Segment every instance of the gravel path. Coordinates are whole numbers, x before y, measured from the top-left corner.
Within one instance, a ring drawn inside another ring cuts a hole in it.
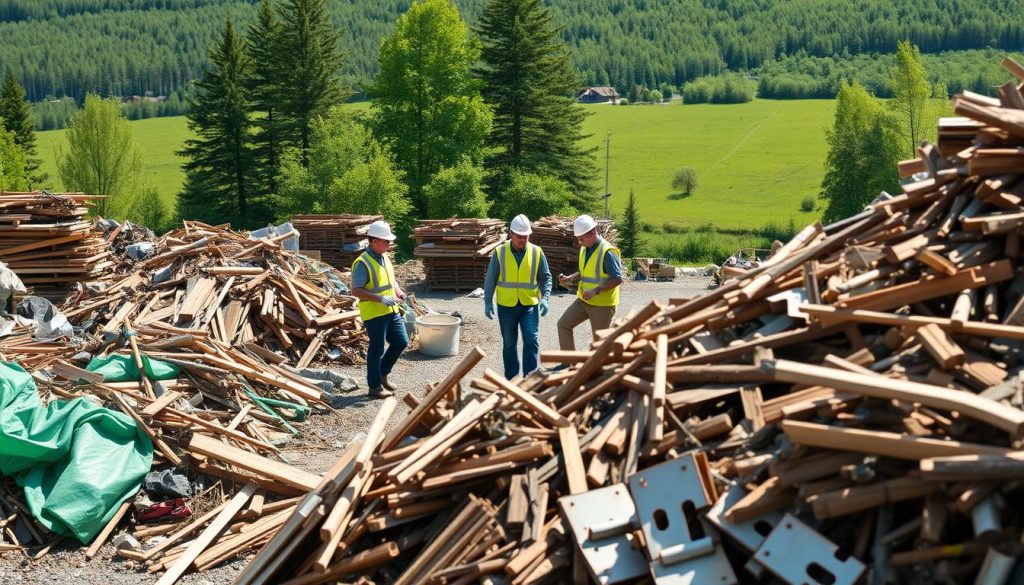
[[[401,388],[422,397],[426,382],[441,380],[476,344],[485,350],[486,356],[467,379],[482,375],[485,367],[502,372],[501,341],[497,321],[488,321],[483,313],[483,301],[452,293],[431,293],[413,290],[420,301],[440,313],[460,312],[464,319],[461,335],[459,355],[445,358],[429,358],[416,351],[407,352],[399,361],[390,379]],[[45,584],[73,582],[77,585],[119,585],[153,583],[157,578],[145,572],[136,563],[112,557],[114,550],[108,543],[90,563],[85,560],[83,548],[73,541],[59,545],[40,561],[32,562],[15,553],[0,553],[0,583],[33,583]],[[322,473],[332,464],[343,448],[368,427],[376,414],[378,402],[366,398],[365,369],[362,365],[336,368],[359,381],[361,388],[341,398],[341,407],[334,412],[315,415],[299,428],[303,432],[283,452],[294,465],[315,473]],[[624,282],[621,292],[618,316],[640,308],[654,298],[664,299],[692,297],[706,292],[711,285],[711,277],[681,277],[672,282]],[[551,299],[549,315],[541,319],[540,336],[541,349],[558,349],[556,320],[575,297],[568,294],[554,294]],[[178,583],[197,585],[228,584],[244,565],[244,561],[237,560],[200,574],[187,574]],[[576,348],[583,348],[589,341],[589,326],[585,324],[576,329]],[[402,403],[392,419],[392,427],[408,410]]]

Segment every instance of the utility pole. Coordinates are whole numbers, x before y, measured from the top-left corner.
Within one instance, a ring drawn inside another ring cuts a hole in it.
[[[605,205],[604,216],[606,219],[610,218],[609,211],[609,199],[611,195],[609,188],[609,175],[610,153],[610,140],[611,132],[607,131],[605,142],[606,146],[605,175],[605,188],[603,197]]]

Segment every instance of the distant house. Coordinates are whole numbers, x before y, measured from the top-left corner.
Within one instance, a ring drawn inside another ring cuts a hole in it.
[[[590,87],[583,90],[577,95],[577,102],[582,103],[609,103],[617,104],[620,97],[615,88],[608,86],[599,86],[597,87]]]

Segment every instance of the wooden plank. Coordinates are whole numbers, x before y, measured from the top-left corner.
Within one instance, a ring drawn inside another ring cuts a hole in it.
[[[562,451],[563,460],[570,494],[576,494],[588,491],[586,472],[581,454],[578,435],[574,426],[561,426],[558,430]]]
[[[218,440],[195,432],[192,437],[188,446],[190,450],[214,459],[220,460],[260,476],[265,477],[292,487],[307,490],[315,489],[319,482],[319,477],[289,465],[225,444]]]
[[[86,551],[85,556],[87,560],[91,560],[97,553],[102,546],[107,540],[111,534],[132,504],[133,498],[130,498],[122,503],[110,520],[107,523],[103,529]]]
[[[547,422],[555,427],[560,428],[570,426],[569,420],[525,390],[509,382],[502,376],[487,368],[485,372],[485,377],[497,385],[510,396]]]
[[[234,517],[244,506],[256,490],[257,486],[248,484],[234,496],[205,530],[202,534],[193,541],[186,550],[157,582],[156,585],[172,585],[182,576],[192,563],[213,541],[224,530]]]
[[[794,443],[807,446],[857,452],[903,459],[919,460],[931,457],[990,454],[997,455],[1008,453],[1009,449],[985,445],[948,440],[926,438],[899,433],[833,426],[790,420],[782,421],[782,430]]]

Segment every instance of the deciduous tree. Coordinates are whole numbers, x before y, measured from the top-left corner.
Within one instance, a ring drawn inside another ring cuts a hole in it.
[[[471,75],[470,67],[480,56],[479,44],[470,34],[456,7],[448,0],[420,0],[413,3],[407,12],[398,19],[395,30],[381,45],[380,70],[368,92],[373,99],[376,135],[389,146],[404,171],[412,201],[421,215],[428,213],[428,204],[423,188],[441,168],[454,166],[464,157],[475,163],[482,161],[484,142],[491,128],[491,115],[480,94],[480,81]]]
[[[143,166],[143,155],[135,140],[131,123],[122,116],[119,101],[115,99],[105,100],[95,95],[88,95],[81,111],[73,117],[67,131],[67,150],[58,147],[57,161],[60,177],[66,189],[97,195],[107,195],[106,199],[98,201],[95,211],[101,216],[122,217],[130,210],[138,192]]]

